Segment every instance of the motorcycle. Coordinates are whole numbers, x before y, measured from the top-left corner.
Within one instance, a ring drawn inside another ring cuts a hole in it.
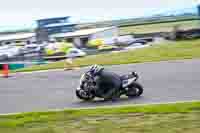
[[[143,93],[143,86],[139,83],[137,81],[139,78],[138,74],[136,72],[132,72],[132,73],[126,75],[120,76],[121,82],[122,83],[120,89],[119,88],[120,94],[119,92],[120,96],[119,97],[123,95],[125,95],[129,97],[129,98],[138,97],[142,95]],[[93,100],[95,97],[102,98],[103,98],[94,91],[96,89],[94,89],[96,84],[93,76],[86,72],[87,73],[82,74],[81,78],[80,79],[80,84],[78,88],[76,90],[76,95],[79,99],[87,101]]]

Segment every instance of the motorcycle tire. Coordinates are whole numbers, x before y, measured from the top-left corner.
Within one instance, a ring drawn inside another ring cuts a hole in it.
[[[140,84],[136,82],[133,83],[133,84],[128,87],[128,90],[126,96],[130,97],[130,98],[134,97],[138,97],[142,95],[143,93],[143,86]]]
[[[86,97],[81,96],[78,90],[76,90],[76,96],[80,99],[86,101],[90,101],[94,99],[95,97],[96,96]]]

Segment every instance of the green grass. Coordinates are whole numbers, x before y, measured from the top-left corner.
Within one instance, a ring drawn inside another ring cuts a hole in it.
[[[157,61],[176,60],[185,59],[200,58],[200,40],[193,40],[191,41],[185,41],[171,42],[167,42],[164,44],[158,45],[154,45],[154,46],[136,50],[127,52],[115,53],[104,54],[88,56],[83,58],[76,59],[74,62],[75,65],[80,66],[87,66],[92,64],[111,65],[124,64],[137,63],[148,62]],[[36,66],[31,67],[17,70],[12,72],[36,71],[39,70],[55,69],[64,68],[64,63],[65,62],[62,61],[58,62],[44,65]]]
[[[78,110],[69,110],[54,112],[40,112],[26,113],[14,115],[10,115],[0,116],[0,132],[3,133],[69,133],[95,133],[121,133],[126,132],[135,133],[133,132],[142,133],[146,132],[155,133],[196,133],[200,132],[200,102],[192,102],[190,103],[162,104],[158,105],[133,106],[129,106],[112,108],[86,109]]]
[[[166,23],[151,24],[145,25],[133,26],[121,27],[120,29],[120,33],[121,35],[126,34],[143,34],[147,33],[164,32],[168,32],[172,31],[174,26],[179,25],[181,29],[188,30],[186,29],[199,28],[200,26],[200,21],[198,20],[193,20],[191,21],[174,22]]]

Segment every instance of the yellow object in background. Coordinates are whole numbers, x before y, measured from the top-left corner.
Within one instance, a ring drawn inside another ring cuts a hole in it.
[[[67,54],[69,50],[69,49],[74,47],[72,43],[62,42],[58,44],[60,45],[59,50]]]
[[[88,44],[89,47],[98,47],[104,44],[104,43],[103,39],[96,39],[89,41]]]
[[[117,46],[107,45],[102,45],[98,47],[98,50],[111,50],[117,48]]]
[[[50,49],[45,49],[45,54],[49,56],[50,55],[54,55],[56,52],[54,50]]]
[[[62,53],[67,54],[69,50],[69,49],[74,47],[72,43],[64,42],[59,42],[51,44],[45,48],[45,51],[46,55],[50,56],[51,55],[57,54],[58,53]]]

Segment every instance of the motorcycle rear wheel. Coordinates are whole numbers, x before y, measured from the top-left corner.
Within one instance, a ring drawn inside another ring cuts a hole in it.
[[[128,90],[126,96],[130,97],[130,98],[134,97],[138,97],[142,95],[143,93],[143,86],[140,84],[136,82],[133,83],[133,84],[128,87]]]

